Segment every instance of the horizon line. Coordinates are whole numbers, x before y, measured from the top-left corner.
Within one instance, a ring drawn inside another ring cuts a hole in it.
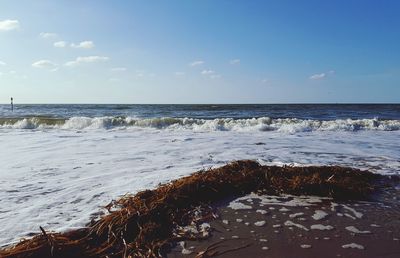
[[[94,103],[96,102],[90,103],[86,103],[82,102],[76,103],[66,103],[68,102],[60,103],[15,103],[14,101],[13,106],[22,105],[400,105],[400,102],[283,102],[261,103]],[[10,103],[0,103],[0,105],[10,105]]]

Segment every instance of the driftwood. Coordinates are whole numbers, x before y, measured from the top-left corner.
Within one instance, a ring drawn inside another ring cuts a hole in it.
[[[374,191],[374,182],[379,176],[368,172],[355,169],[335,166],[322,166],[300,167],[286,166],[282,167],[274,166],[262,166],[253,161],[244,160],[231,163],[222,167],[198,172],[191,175],[160,186],[153,190],[142,191],[133,196],[125,196],[107,206],[108,214],[80,229],[62,233],[50,233],[41,228],[42,233],[0,251],[0,257],[4,258],[19,257],[33,257],[37,258],[58,257],[159,257],[164,256],[173,242],[177,240],[173,232],[176,225],[186,225],[190,222],[187,213],[195,207],[212,205],[225,199],[243,195],[254,191],[275,194],[286,193],[298,195],[309,194],[344,199],[356,199],[365,198]]]

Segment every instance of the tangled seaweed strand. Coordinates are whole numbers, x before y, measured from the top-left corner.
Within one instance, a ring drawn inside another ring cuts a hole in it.
[[[359,199],[368,196],[374,189],[374,182],[379,176],[366,171],[336,166],[329,166],[293,167],[263,166],[253,161],[246,160],[233,162],[222,167],[198,172],[191,175],[160,186],[153,190],[142,191],[133,196],[125,196],[107,206],[109,213],[96,221],[92,222],[84,228],[63,233],[47,233],[41,227],[42,233],[0,251],[0,257],[9,258],[25,257],[36,258],[58,257],[62,258],[85,257],[163,257],[170,248],[170,244],[177,240],[173,233],[174,225],[185,225],[189,222],[185,214],[196,206],[212,204],[236,196],[240,196],[255,191],[274,194],[287,193],[297,195],[309,194],[344,199]]]

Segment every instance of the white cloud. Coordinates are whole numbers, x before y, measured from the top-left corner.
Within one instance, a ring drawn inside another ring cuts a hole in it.
[[[319,74],[315,74],[310,76],[309,79],[314,80],[319,80],[323,79],[327,76],[326,73],[321,73]]]
[[[193,67],[195,66],[199,66],[204,64],[204,61],[199,60],[197,61],[193,61],[192,63],[188,64]]]
[[[42,38],[45,39],[53,38],[57,36],[57,34],[48,32],[42,32],[38,35]]]
[[[58,69],[55,67],[58,66],[54,63],[48,60],[40,60],[38,61],[37,61],[33,63],[32,62],[32,67],[36,68],[45,69],[51,69],[55,71],[54,69]]]
[[[109,60],[109,58],[104,56],[87,56],[83,57],[77,57],[74,61],[70,61],[65,63],[65,66],[67,66],[71,67],[76,66],[80,64],[87,63],[92,63],[105,61]]]
[[[203,75],[210,75],[216,73],[212,70],[204,70],[200,73]]]
[[[328,76],[332,76],[336,73],[335,72],[334,70],[329,70],[331,71],[321,73],[319,74],[315,74],[310,76],[309,79],[314,80],[321,80],[327,78]]]
[[[0,21],[0,31],[8,31],[15,30],[19,28],[19,21],[17,20],[2,20],[4,21]]]
[[[91,49],[95,47],[94,43],[92,42],[94,41],[83,41],[78,44],[71,43],[73,44],[69,45],[73,48],[87,49]]]
[[[7,64],[5,62],[1,61],[0,62],[0,66],[5,66]]]
[[[109,69],[113,72],[124,72],[128,69],[124,67],[116,67]]]
[[[261,80],[261,83],[268,83],[269,81],[269,80],[265,78]]]
[[[54,43],[53,46],[57,48],[65,48],[67,46],[67,42],[63,41],[58,41]]]
[[[230,64],[233,65],[240,64],[240,59],[232,59],[234,60],[230,60]]]

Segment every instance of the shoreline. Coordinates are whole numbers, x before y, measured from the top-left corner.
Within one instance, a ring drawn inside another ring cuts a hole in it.
[[[286,193],[300,195],[316,194],[341,199],[364,199],[376,190],[376,183],[384,177],[355,169],[339,167],[287,167],[262,166],[252,161],[237,161],[219,168],[198,172],[191,175],[160,186],[153,190],[148,190],[140,192],[134,196],[127,196],[116,201],[107,206],[110,213],[99,220],[90,223],[87,227],[63,233],[52,233],[42,230],[42,234],[0,251],[0,255],[7,257],[49,257],[55,253],[60,257],[96,257],[101,256],[120,257],[126,254],[134,256],[161,256],[167,253],[178,240],[187,239],[188,236],[176,234],[176,230],[198,220],[197,216],[193,209],[197,206],[202,207],[206,215],[200,220],[209,221],[214,221],[209,204],[215,204],[227,198],[234,196],[242,196],[253,191],[258,191],[263,194],[277,194]],[[193,235],[191,239],[209,238],[208,231],[203,230],[200,235]]]

